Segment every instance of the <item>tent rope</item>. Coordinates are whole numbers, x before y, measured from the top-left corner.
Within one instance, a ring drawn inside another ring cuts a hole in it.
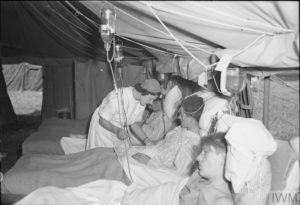
[[[257,41],[266,36],[266,33],[261,35],[248,45],[246,47],[239,51],[233,54],[233,56],[236,56],[242,53],[248,49],[256,43]]]
[[[150,25],[139,19],[135,17],[123,10],[117,7],[106,1],[105,2],[111,6],[112,6],[119,10],[130,17],[139,22],[147,26],[156,31],[165,35],[169,37],[173,37],[167,33],[164,32]],[[208,51],[196,46],[193,44],[187,42],[180,39],[178,39],[179,41],[199,50],[208,54],[213,54],[212,52]]]
[[[253,29],[237,26],[232,25],[224,23],[221,23],[219,22],[206,19],[194,16],[182,13],[175,12],[165,8],[159,8],[160,10],[182,16],[192,18],[197,20],[206,22],[223,26],[228,27],[229,27],[240,30],[245,31],[251,31],[255,33],[265,34],[265,33],[272,36],[276,35],[276,34],[268,32],[258,31],[260,30]],[[147,6],[151,4],[148,2],[147,2],[142,2],[145,3]],[[156,7],[155,5],[154,7]]]
[[[148,7],[151,11],[153,14],[161,24],[168,32],[173,38],[182,48],[183,49],[195,60],[207,70],[207,66],[196,57],[186,48],[184,48],[186,47],[179,42],[179,41],[172,33],[167,27],[161,20],[157,15],[153,9],[152,9],[151,5],[146,2],[146,3]]]
[[[140,45],[144,47],[145,47],[158,51],[166,53],[172,55],[182,56],[182,55],[175,53],[173,53],[165,51],[155,48],[152,48],[154,47],[143,45],[145,44],[137,43],[136,41],[130,40],[130,39],[120,35],[114,34],[117,36],[134,43],[138,45]],[[73,15],[77,16],[80,15],[86,19],[90,22],[98,29],[100,26],[99,24],[92,20],[91,19],[80,12],[75,9],[77,8],[74,8],[67,0],[66,3],[67,3],[76,10],[76,13]],[[115,7],[115,8],[119,9],[116,7]],[[98,37],[100,38],[99,35]],[[75,24],[74,26],[76,26]],[[78,15],[75,15],[76,14]]]

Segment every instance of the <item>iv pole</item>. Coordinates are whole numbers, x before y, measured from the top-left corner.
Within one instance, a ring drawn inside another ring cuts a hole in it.
[[[127,122],[125,110],[123,104],[121,107],[120,103],[124,102],[123,101],[122,91],[119,96],[119,91],[118,91],[114,73],[111,63],[115,56],[115,35],[114,37],[115,31],[115,24],[116,16],[114,11],[106,8],[101,10],[101,26],[99,30],[101,34],[101,37],[104,43],[104,45],[106,52],[107,61],[109,64],[110,69],[112,74],[113,82],[114,89],[117,96],[120,124],[122,127],[121,116],[122,116],[121,112],[123,111],[124,123],[124,128],[128,134],[129,136],[129,133],[127,127]],[[128,169],[131,181],[133,182],[130,169],[126,141],[124,141]],[[111,41],[113,41],[113,54],[111,59],[109,59],[109,53],[111,45]],[[130,142],[128,138],[128,145],[130,145]]]

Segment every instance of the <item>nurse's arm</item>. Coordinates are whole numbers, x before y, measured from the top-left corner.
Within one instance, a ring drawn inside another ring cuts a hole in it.
[[[150,141],[146,134],[145,133],[142,129],[140,123],[137,122],[131,125],[130,126],[131,129],[133,133],[138,139],[141,143],[146,144]]]
[[[121,140],[125,139],[129,137],[128,133],[123,129],[118,127],[114,125],[109,121],[100,116],[99,120],[99,124],[107,130],[117,135],[117,137]]]

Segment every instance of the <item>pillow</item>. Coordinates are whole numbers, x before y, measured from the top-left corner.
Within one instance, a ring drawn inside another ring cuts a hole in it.
[[[246,119],[242,117],[239,117],[223,113],[224,112],[219,112],[218,115],[218,120],[216,126],[216,131],[219,132],[227,132],[229,129],[234,123],[241,122],[241,120]]]
[[[172,119],[174,115],[178,109],[178,105],[179,106],[182,99],[182,94],[178,86],[176,84],[166,95],[163,101],[163,107],[164,111],[170,120],[171,119]]]
[[[201,134],[204,135],[207,133],[210,127],[212,120],[216,113],[221,112],[219,111],[227,110],[227,108],[229,101],[229,97],[221,96],[223,97],[217,96],[216,97],[216,93],[212,92],[204,91],[200,91],[198,92],[193,94],[193,95],[197,95],[203,98],[205,103],[204,109],[200,119],[199,122],[199,126],[202,132]]]

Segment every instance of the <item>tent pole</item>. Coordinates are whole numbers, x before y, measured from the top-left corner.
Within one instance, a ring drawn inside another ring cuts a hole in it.
[[[268,76],[264,78],[264,91],[263,108],[263,122],[266,128],[268,129],[269,127],[269,105],[270,89],[270,76]]]
[[[75,66],[77,65],[76,59],[74,59],[72,65],[72,81],[71,96],[72,96],[71,103],[71,119],[76,119],[76,82],[75,84],[76,73],[75,75],[76,70]]]

